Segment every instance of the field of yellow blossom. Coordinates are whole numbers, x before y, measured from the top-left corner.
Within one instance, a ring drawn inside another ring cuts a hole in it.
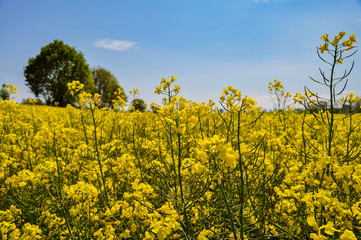
[[[10,100],[0,102],[0,225],[1,239],[226,239],[330,239],[353,240],[361,239],[361,114],[348,112],[336,114],[332,111],[306,111],[297,113],[279,103],[280,110],[272,113],[263,113],[253,100],[232,87],[225,88],[219,101],[224,110],[218,112],[213,101],[206,103],[196,103],[181,97],[179,86],[175,85],[176,77],[163,78],[156,92],[165,96],[163,106],[153,105],[153,112],[124,111],[121,107],[124,103],[121,98],[115,99],[113,110],[102,108],[98,95],[83,94],[80,82],[69,83],[69,90],[78,98],[78,106],[66,108],[17,104]],[[290,98],[290,94],[283,92],[283,85],[277,79],[269,85],[271,92],[276,93],[278,100]],[[312,102],[314,94],[308,92],[294,95],[294,102]],[[350,94],[343,101],[355,102],[360,99]]]

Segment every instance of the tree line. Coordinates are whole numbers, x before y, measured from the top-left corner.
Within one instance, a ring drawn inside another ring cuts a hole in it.
[[[104,107],[112,107],[112,101],[115,97],[114,92],[120,89],[126,102],[127,97],[123,89],[118,82],[115,76],[108,70],[99,66],[90,68],[82,52],[66,44],[60,40],[55,40],[42,48],[40,52],[36,57],[29,58],[28,65],[24,68],[25,84],[37,98],[42,97],[46,105],[56,105],[64,107],[68,104],[74,105],[75,99],[70,93],[68,89],[67,84],[73,81],[78,81],[84,85],[84,90],[92,94],[97,93],[101,95],[101,102]],[[2,91],[5,85],[3,85],[0,98],[7,99],[9,96]],[[132,105],[139,105],[139,98],[137,104],[132,103]],[[140,110],[145,108],[143,105]]]

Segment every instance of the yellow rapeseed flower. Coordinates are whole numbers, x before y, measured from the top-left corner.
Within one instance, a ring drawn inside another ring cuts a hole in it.
[[[322,41],[329,42],[329,38],[328,40],[329,36],[327,33],[325,34],[321,37]]]
[[[350,230],[346,229],[340,237],[340,240],[357,240],[357,238],[354,233]]]
[[[325,45],[320,45],[320,49],[319,47],[321,53],[325,53],[324,52],[329,50],[328,45],[328,43],[323,44]]]

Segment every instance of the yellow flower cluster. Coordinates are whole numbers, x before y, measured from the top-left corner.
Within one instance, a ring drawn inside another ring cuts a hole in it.
[[[28,98],[27,101],[29,104],[33,104],[37,103],[37,100],[36,99]]]
[[[306,98],[305,96],[300,93],[296,93],[293,98],[294,102],[294,104],[302,104],[300,105],[304,104],[304,102]]]
[[[275,91],[280,92],[278,91],[283,91],[284,87],[281,82],[277,79],[274,79],[273,82],[269,82],[268,84],[268,88],[270,92]]]
[[[257,103],[254,99],[247,96],[246,96],[242,98],[242,93],[237,89],[232,86],[229,86],[224,89],[223,88],[222,94],[220,98],[220,102],[222,106],[225,110],[233,112],[240,111],[250,111],[254,110],[257,111],[261,109],[262,108],[256,107]]]
[[[270,93],[275,95],[276,99],[276,110],[279,111],[285,111],[287,105],[288,110],[292,110],[292,107],[288,106],[288,101],[291,99],[292,95],[287,90],[285,93],[283,84],[278,79],[274,79],[273,81],[268,83],[268,89]]]
[[[17,87],[16,87],[12,84],[7,84],[3,90],[5,93],[16,94],[17,94]]]
[[[122,95],[122,91],[120,88],[114,93],[116,97],[113,101],[112,99],[113,105],[113,109],[117,109],[118,107],[119,106],[123,108],[124,108],[125,104],[124,96],[123,98]]]
[[[128,94],[135,94],[133,95],[139,94],[139,89],[138,88],[134,88],[128,92],[130,93]]]
[[[160,94],[167,94],[171,92],[174,92],[175,94],[180,93],[180,87],[176,85],[174,87],[172,90],[170,88],[172,83],[178,80],[177,79],[177,78],[173,76],[166,78],[162,78],[161,81],[160,85],[157,87],[156,88],[155,93],[159,95]]]
[[[70,91],[71,95],[73,95],[78,92],[82,90],[84,88],[84,84],[80,83],[80,81],[73,81],[69,83],[68,82],[67,86]]]
[[[343,97],[340,101],[342,103],[349,102],[351,105],[351,103],[355,103],[360,101],[360,97],[356,96],[355,95],[354,93],[350,93],[346,95],[348,96],[347,97]]]
[[[8,84],[6,85],[1,89],[0,89],[3,93],[8,95],[10,98],[11,94],[17,94],[17,87],[16,87],[12,84]],[[1,97],[0,99],[0,103],[4,101]]]
[[[354,48],[353,43],[357,43],[356,37],[355,34],[351,34],[349,38],[343,41],[342,45],[339,45],[340,40],[347,34],[343,31],[342,31],[336,36],[335,36],[331,43],[329,40],[329,38],[328,34],[324,34],[321,38],[321,40],[325,42],[322,46],[321,44],[319,49],[321,53],[324,53],[325,51],[329,51],[329,42],[333,47],[334,45],[336,52],[338,47],[339,49],[341,46],[346,47],[345,50],[346,51],[350,50],[350,49]],[[339,63],[342,63],[342,59],[338,59]]]

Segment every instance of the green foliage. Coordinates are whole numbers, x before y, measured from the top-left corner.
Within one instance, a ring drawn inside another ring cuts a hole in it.
[[[84,84],[87,91],[94,92],[95,88],[89,67],[82,53],[77,51],[75,48],[65,44],[59,40],[53,40],[55,41],[41,48],[41,52],[34,58],[30,58],[24,72],[26,84],[35,95],[37,97],[40,95],[44,97],[47,105],[55,105],[56,102],[61,106],[65,106],[68,104],[73,104],[74,100],[67,88],[67,83],[77,80]]]
[[[135,112],[136,111],[145,112],[147,104],[146,106],[146,103],[143,101],[145,100],[139,99],[134,99],[132,102],[132,106]]]
[[[3,84],[1,89],[0,92],[0,99],[5,100],[9,100],[10,97],[10,93],[6,87],[6,84]]]
[[[122,87],[119,84],[115,76],[109,71],[103,68],[98,66],[97,68],[91,68],[91,74],[95,84],[96,88],[96,93],[100,94],[101,96],[101,102],[103,106],[107,107],[111,107],[113,103],[112,100],[115,100],[117,96],[115,93],[118,89],[121,89],[121,94],[125,101],[127,101],[127,98]]]

